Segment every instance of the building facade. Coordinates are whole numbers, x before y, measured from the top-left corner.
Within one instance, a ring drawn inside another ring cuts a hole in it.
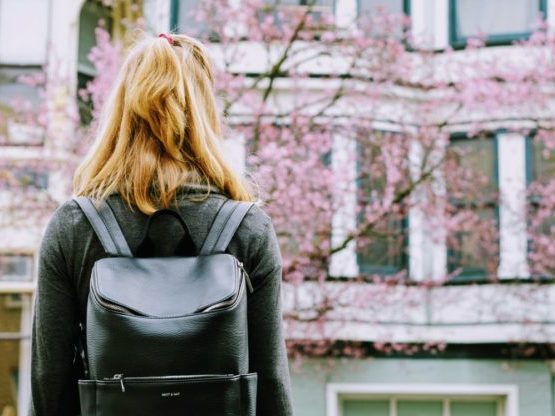
[[[395,303],[363,306],[355,313],[374,318],[329,329],[337,340],[355,341],[367,346],[363,357],[303,358],[299,365],[292,360],[291,371],[296,415],[305,416],[555,416],[555,366],[548,351],[555,339],[551,285],[531,281],[527,253],[526,219],[522,193],[533,176],[555,174],[555,163],[536,159],[534,146],[526,135],[509,132],[502,121],[491,120],[491,137],[483,142],[456,141],[469,125],[462,122],[453,124],[451,145],[479,149],[477,160],[471,162],[491,178],[490,184],[504,196],[501,203],[483,208],[485,218],[497,216],[499,227],[499,283],[485,280],[485,262],[465,262],[463,257],[453,257],[447,246],[430,238],[427,219],[423,213],[412,209],[401,231],[407,256],[396,253],[378,258],[356,255],[356,241],[331,259],[329,274],[342,278],[329,284],[338,285],[363,271],[390,273],[405,267],[414,281],[443,276],[451,270],[462,266],[464,277],[456,285],[400,288]],[[110,9],[97,0],[0,0],[0,106],[7,108],[10,99],[20,94],[38,103],[37,90],[16,83],[17,75],[38,73],[44,65],[51,64],[46,74],[67,79],[59,92],[62,111],[49,109],[45,129],[33,129],[23,123],[11,123],[3,127],[10,141],[0,145],[0,161],[27,182],[28,189],[42,196],[36,200],[51,208],[67,199],[70,179],[60,171],[35,168],[32,162],[46,159],[58,162],[75,158],[59,144],[71,139],[71,122],[63,109],[65,97],[76,97],[77,88],[96,75],[86,55],[94,43],[94,28],[100,18],[104,18],[112,34],[122,30]],[[511,42],[529,35],[537,13],[544,13],[550,23],[555,23],[555,0],[316,0],[317,7],[332,10],[339,24],[349,25],[353,18],[380,5],[411,17],[413,34],[424,39],[428,48],[440,51],[451,45],[457,52],[469,37],[485,31],[490,35],[486,52],[517,53]],[[0,228],[0,416],[25,415],[29,400],[30,346],[29,338],[38,246],[45,223],[8,220],[10,189],[2,189],[0,201],[5,213]],[[188,13],[200,0],[145,0],[138,3],[152,32],[180,31],[195,25]],[[354,202],[335,214],[332,241],[341,241],[343,230],[355,225]],[[386,339],[393,344],[431,345],[412,356],[373,350],[372,344]],[[256,73],[264,62],[256,45],[249,45],[238,68],[246,73]],[[335,137],[331,165],[355,172],[356,166],[345,164],[340,153],[353,144],[341,137]],[[286,325],[288,339],[304,339],[308,327],[301,325]],[[533,353],[514,356],[514,343],[527,342],[538,346]],[[293,286],[284,283],[285,309],[293,307]],[[326,88],[324,78],[307,79],[307,89]],[[376,122],[375,130],[395,132],[395,122]],[[286,101],[291,94],[287,78],[279,84]],[[432,345],[441,339],[449,346],[440,352]],[[305,8],[304,0],[287,0],[286,4]],[[242,149],[233,148],[236,163],[242,163]],[[27,36],[15,36],[21,23],[25,22]],[[474,245],[469,241],[466,248],[470,253]],[[360,290],[374,291],[370,284]],[[217,43],[212,50],[218,56]],[[518,280],[520,285],[506,284]],[[491,299],[502,299],[501,305]]]

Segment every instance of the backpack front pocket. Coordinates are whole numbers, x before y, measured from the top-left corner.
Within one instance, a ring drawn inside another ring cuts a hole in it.
[[[128,377],[118,374],[113,377],[100,380],[79,380],[79,390],[81,405],[81,416],[100,416],[96,409],[101,409],[101,416],[119,416],[124,415],[149,416],[153,415],[178,416],[186,415],[195,416],[212,416],[216,415],[235,416],[255,416],[256,402],[257,372],[239,375],[227,374],[177,375],[142,377]]]

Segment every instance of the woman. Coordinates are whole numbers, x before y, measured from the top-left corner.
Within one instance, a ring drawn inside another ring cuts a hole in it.
[[[170,207],[179,211],[187,223],[196,247],[201,246],[217,210],[227,198],[249,201],[255,200],[246,186],[221,155],[222,132],[214,94],[213,65],[202,44],[188,35],[163,35],[143,39],[132,48],[123,64],[103,111],[95,144],[76,172],[74,179],[74,194],[106,200],[113,210],[132,251],[137,247],[148,217],[158,209]],[[32,342],[32,404],[30,414],[40,416],[76,415],[80,412],[76,380],[83,377],[80,357],[76,352],[78,322],[84,322],[91,270],[95,261],[105,256],[103,249],[86,218],[75,202],[71,199],[58,208],[49,222],[40,248],[38,285],[33,319]],[[258,372],[257,416],[292,415],[289,371],[281,324],[280,286],[282,275],[282,259],[272,220],[261,207],[255,205],[247,212],[227,250],[242,261],[251,278],[254,291],[248,298],[249,372]],[[182,233],[178,221],[165,223],[160,249],[174,247]]]

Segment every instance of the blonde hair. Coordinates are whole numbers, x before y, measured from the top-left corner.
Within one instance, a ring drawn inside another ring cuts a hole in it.
[[[99,128],[93,145],[77,169],[73,181],[74,195],[103,199],[117,191],[130,207],[137,206],[144,214],[150,214],[161,208],[167,208],[175,198],[179,187],[188,184],[201,184],[218,188],[232,199],[250,201],[255,200],[250,187],[238,173],[233,170],[223,157],[220,147],[223,143],[222,128],[215,97],[213,64],[202,43],[195,38],[182,34],[172,34],[173,45],[164,37],[145,36],[132,47],[124,61],[99,119]]]

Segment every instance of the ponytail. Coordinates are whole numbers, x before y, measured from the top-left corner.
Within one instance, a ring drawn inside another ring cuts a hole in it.
[[[255,201],[251,188],[238,173],[233,170],[223,156],[221,148],[223,142],[221,122],[215,98],[213,64],[203,44],[196,39],[183,34],[171,34],[173,44],[163,37],[150,37],[142,39],[129,52],[118,74],[113,89],[102,110],[98,129],[93,146],[76,171],[74,178],[74,194],[103,199],[117,191],[129,205],[137,207],[147,215],[159,209],[168,207],[174,199],[178,188],[186,184],[202,184],[219,188],[233,200]]]

